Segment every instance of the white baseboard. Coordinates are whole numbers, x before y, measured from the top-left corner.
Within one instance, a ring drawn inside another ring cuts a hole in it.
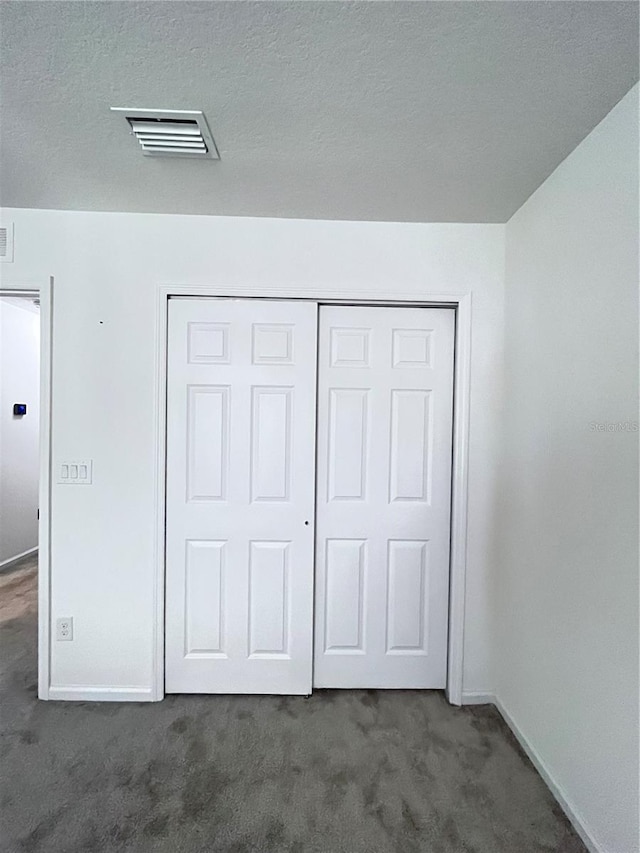
[[[38,550],[38,545],[15,556],[0,562],[0,570],[8,568],[15,563],[28,556],[35,554]]]
[[[462,705],[495,704],[496,701],[495,694],[490,692],[464,691],[462,693]]]
[[[571,803],[564,791],[555,781],[550,771],[536,750],[522,732],[511,715],[494,693],[474,691],[462,691],[462,705],[493,704],[496,708],[512,732],[531,761],[587,848],[592,853],[607,853],[596,841],[592,832],[582,817]]]
[[[592,853],[607,853],[596,841],[593,834],[582,817],[571,803],[564,791],[555,781],[549,769],[534,747],[522,732],[513,718],[497,697],[494,697],[494,705],[519,742],[525,752],[546,784],[587,848]]]
[[[73,685],[66,686],[50,686],[48,692],[48,700],[82,701],[105,702],[143,702],[154,701],[152,688],[142,687],[120,687]]]

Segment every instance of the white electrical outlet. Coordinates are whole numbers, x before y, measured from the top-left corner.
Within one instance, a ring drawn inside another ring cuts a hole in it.
[[[56,620],[56,641],[73,641],[73,617],[61,617]]]

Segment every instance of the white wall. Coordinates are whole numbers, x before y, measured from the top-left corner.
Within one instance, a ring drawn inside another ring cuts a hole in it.
[[[39,313],[33,303],[0,299],[0,566],[38,546],[39,430]],[[19,417],[13,415],[13,403],[27,403],[27,416]]]
[[[5,219],[15,221],[15,260],[11,272],[16,283],[55,276],[53,347],[53,459],[93,458],[93,486],[52,486],[52,616],[74,616],[74,642],[52,644],[52,685],[60,687],[79,685],[150,688],[152,678],[155,458],[156,295],[158,284],[240,285],[261,288],[296,287],[302,295],[316,289],[374,293],[388,297],[399,291],[422,297],[431,293],[473,293],[469,540],[464,686],[466,691],[490,691],[493,687],[489,658],[488,582],[492,564],[490,524],[498,454],[499,401],[502,373],[504,225],[429,225],[306,221],[16,210],[5,210]]]
[[[507,224],[504,457],[497,520],[500,561],[496,584],[498,618],[496,685],[499,699],[591,835],[594,848],[611,853],[634,853],[638,846],[638,432],[593,430],[592,424],[638,421],[638,90],[637,86],[561,165]]]

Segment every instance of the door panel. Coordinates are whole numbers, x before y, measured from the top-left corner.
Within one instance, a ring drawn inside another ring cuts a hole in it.
[[[223,655],[224,619],[224,605],[222,593],[224,582],[225,541],[204,541],[186,540],[185,593],[185,655],[202,654]]]
[[[454,311],[445,309],[379,308],[331,306],[321,307],[318,364],[318,460],[314,685],[321,687],[440,688],[445,687],[448,614],[450,483],[451,477]]]
[[[216,500],[226,500],[226,490],[228,474],[229,387],[188,385],[187,393],[187,501]]]
[[[326,594],[324,600],[324,653],[355,653],[364,651],[364,583],[366,568],[366,540],[328,539],[325,544],[325,574]]]
[[[290,496],[291,456],[291,437],[292,387],[252,387],[251,488],[252,501],[288,501]]]
[[[368,391],[364,389],[331,389],[329,393],[328,501],[364,499],[366,486],[367,444],[368,422]]]
[[[411,652],[428,654],[426,643],[428,633],[427,614],[429,598],[427,551],[429,543],[425,541],[390,540],[388,544],[387,565],[387,623],[386,654]]]
[[[257,300],[173,299],[169,301],[167,419],[166,614],[166,692],[307,693],[311,692],[315,462],[316,304]]]

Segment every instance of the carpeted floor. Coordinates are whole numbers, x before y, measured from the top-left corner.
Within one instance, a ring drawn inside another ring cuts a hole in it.
[[[6,853],[91,853],[98,851],[144,853],[409,853],[586,853],[543,783],[492,706],[451,708],[439,692],[399,691],[317,691],[312,697],[172,696],[157,704],[43,703],[36,700],[36,616],[35,569],[32,562],[0,576],[1,801],[2,829],[0,848]]]

